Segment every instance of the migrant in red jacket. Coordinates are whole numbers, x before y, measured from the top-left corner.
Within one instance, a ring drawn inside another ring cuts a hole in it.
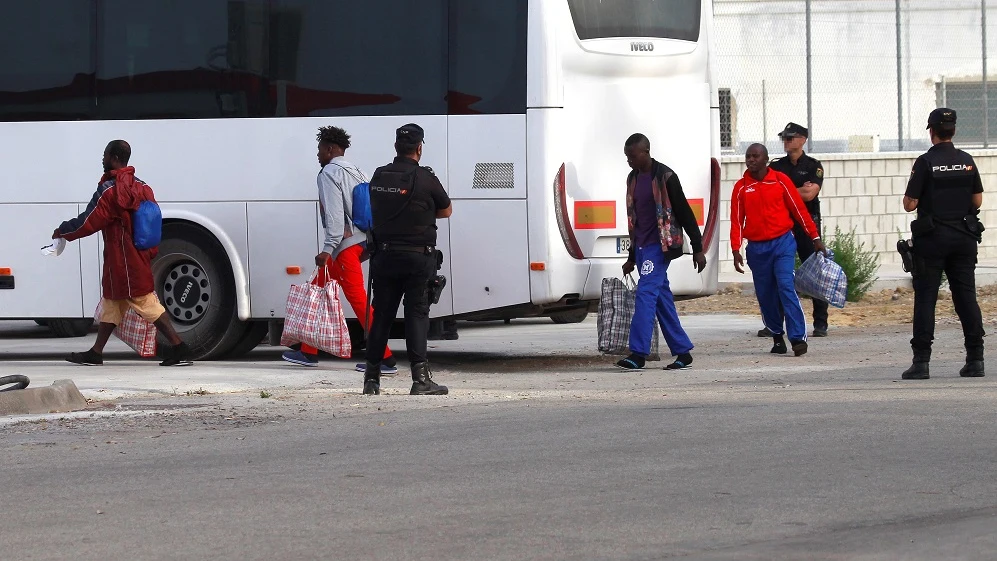
[[[99,232],[103,234],[104,252],[102,283],[102,294],[105,299],[119,300],[143,296],[153,292],[154,288],[151,261],[158,249],[140,250],[135,247],[132,235],[132,213],[144,200],[155,201],[153,190],[145,183],[134,176],[134,168],[130,166],[106,173],[101,179],[94,195],[84,212],[76,218],[63,222],[58,229],[59,234],[69,242]]]
[[[751,241],[769,241],[780,237],[793,229],[794,222],[799,223],[810,237],[815,240],[819,238],[819,234],[801,196],[789,177],[782,173],[769,168],[764,180],[759,181],[746,172],[733,188],[731,203],[731,227],[730,238],[733,251],[740,251],[744,239]]]

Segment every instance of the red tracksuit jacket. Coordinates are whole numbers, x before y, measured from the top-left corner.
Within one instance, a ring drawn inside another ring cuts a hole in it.
[[[766,241],[775,239],[792,230],[795,222],[801,224],[808,235],[813,239],[819,238],[819,234],[801,196],[789,177],[770,168],[763,181],[756,180],[746,171],[743,177],[734,186],[731,202],[731,246],[734,251],[740,251],[744,240],[753,241]]]

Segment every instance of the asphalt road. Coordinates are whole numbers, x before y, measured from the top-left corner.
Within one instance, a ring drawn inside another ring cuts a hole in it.
[[[992,379],[959,379],[958,330],[941,326],[931,381],[899,382],[898,375],[908,360],[907,329],[837,330],[801,358],[768,356],[766,341],[749,336],[758,319],[708,316],[684,319],[698,348],[694,370],[679,372],[616,373],[592,351],[593,321],[564,329],[540,322],[468,326],[458,342],[441,342],[433,355],[439,381],[452,387],[450,397],[407,397],[404,377],[386,381],[389,394],[365,399],[345,362],[330,363],[291,384],[271,385],[274,372],[300,373],[272,365],[275,351],[263,349],[248,361],[192,367],[245,385],[244,391],[156,397],[157,383],[134,381],[157,370],[133,367],[133,397],[97,402],[91,412],[0,424],[0,471],[7,476],[0,499],[0,559],[398,559],[645,559],[748,560],[801,559],[921,560],[997,558],[997,509],[995,388]],[[63,378],[66,371],[51,349],[33,356],[30,347],[2,365]],[[260,399],[259,387],[270,387],[274,397]]]

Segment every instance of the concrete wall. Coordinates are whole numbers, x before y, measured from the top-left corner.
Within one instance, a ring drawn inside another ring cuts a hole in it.
[[[872,154],[814,154],[823,164],[825,178],[820,196],[825,240],[832,238],[836,226],[845,231],[855,228],[858,241],[864,243],[866,248],[881,254],[880,263],[899,266],[900,260],[895,248],[897,239],[909,237],[909,223],[915,217],[903,210],[902,199],[913,163],[919,154],[915,153]],[[982,174],[985,193],[981,218],[988,230],[984,234],[984,241],[980,248],[980,259],[997,259],[997,150],[972,152]],[[721,272],[733,272],[730,242],[730,198],[734,184],[744,173],[743,156],[732,157],[722,159],[721,246],[720,250]]]

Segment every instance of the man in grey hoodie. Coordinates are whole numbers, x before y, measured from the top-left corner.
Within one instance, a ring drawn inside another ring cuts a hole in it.
[[[350,135],[343,129],[332,126],[320,127],[317,135],[318,147],[317,157],[322,168],[317,179],[321,218],[325,232],[322,251],[314,259],[320,269],[313,283],[323,287],[329,278],[336,280],[340,285],[347,300],[365,329],[373,318],[373,309],[367,307],[367,299],[361,262],[366,235],[353,224],[352,193],[355,186],[366,181],[361,170],[345,159],[345,152],[350,146]],[[317,350],[307,345],[282,353],[283,360],[296,365],[314,367],[318,365]],[[381,365],[381,375],[393,375],[397,373],[396,360],[387,347]],[[358,371],[365,371],[365,362],[355,366]]]

